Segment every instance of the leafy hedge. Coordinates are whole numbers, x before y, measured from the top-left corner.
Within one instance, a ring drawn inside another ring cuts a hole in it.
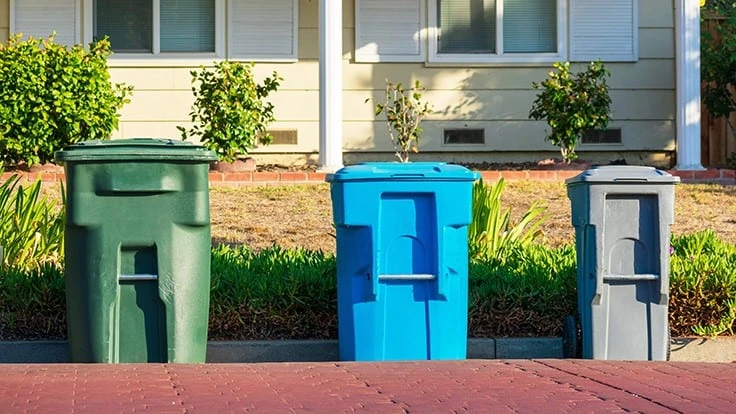
[[[80,45],[69,47],[56,43],[53,35],[45,40],[30,38],[24,41],[18,33],[11,37],[5,45],[0,45],[0,136],[0,166],[24,163],[30,165],[52,161],[55,151],[75,142],[96,139],[107,139],[113,130],[117,128],[120,109],[128,100],[132,87],[121,84],[111,84],[107,66],[107,59],[110,54],[110,43],[105,39],[90,44],[88,49]]]
[[[673,333],[706,336],[712,336],[726,333],[733,334],[734,321],[736,320],[736,246],[721,241],[712,230],[706,230],[701,232],[674,238],[672,244],[670,287],[670,324]]]
[[[336,263],[333,255],[307,250],[285,250],[275,246],[258,252],[242,247],[219,246],[213,249],[210,330],[210,339],[302,339],[337,338]],[[539,245],[511,250],[504,261],[472,262],[469,268],[469,334],[476,337],[531,336],[561,336],[563,317],[576,309],[576,271],[575,252],[573,246],[551,249]],[[732,333],[736,298],[736,246],[721,241],[710,231],[672,238],[670,321],[673,336],[711,335]],[[63,275],[58,266],[45,265],[29,271],[7,269],[0,279],[0,339],[61,339],[66,337]]]
[[[244,247],[233,248],[222,245],[213,249],[211,273],[212,282],[209,338],[214,339],[276,339],[335,338],[337,334],[336,287],[336,262],[334,256],[319,252],[300,249],[285,250],[275,246],[257,253]]]

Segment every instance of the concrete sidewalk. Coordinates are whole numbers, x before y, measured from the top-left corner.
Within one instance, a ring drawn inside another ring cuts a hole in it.
[[[736,364],[669,362],[626,362],[579,360],[469,360],[390,363],[299,363],[178,365],[170,364],[3,365],[0,380],[0,405],[5,413],[113,413],[124,412],[189,413],[257,412],[277,413],[312,412],[330,413],[355,411],[389,413],[460,412],[621,412],[676,413],[695,412],[724,413],[733,412],[736,405]]]

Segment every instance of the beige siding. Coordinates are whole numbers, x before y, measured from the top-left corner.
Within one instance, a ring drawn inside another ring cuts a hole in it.
[[[638,19],[640,28],[672,28],[674,25],[674,8],[675,2],[671,0],[639,0],[638,3],[639,11],[639,15]]]
[[[0,0],[0,42],[4,44],[7,40],[9,35],[9,0]]]
[[[425,123],[421,150],[433,151],[486,153],[489,160],[498,155],[493,152],[556,151],[556,147],[544,142],[545,123],[528,120],[528,113],[535,95],[530,82],[543,80],[551,66],[487,67],[433,67],[418,63],[354,63],[352,59],[354,44],[354,0],[343,0],[344,100],[344,147],[347,151],[392,152],[385,123],[373,116],[373,105],[382,95],[386,79],[407,82],[419,79],[427,88],[426,96],[437,111]],[[614,119],[610,126],[622,129],[623,145],[583,145],[581,151],[611,151],[611,158],[620,158],[623,151],[672,151],[674,147],[675,77],[674,0],[639,0],[639,61],[632,63],[612,63],[608,65],[612,73],[610,80]],[[176,125],[187,126],[192,100],[190,70],[211,61],[200,61],[189,64],[162,61],[133,63],[114,59],[110,61],[113,81],[135,85],[132,102],[124,108],[120,129],[114,137],[180,137]],[[311,153],[318,151],[319,111],[319,4],[313,0],[299,0],[299,61],[295,63],[256,63],[256,76],[261,79],[275,70],[284,78],[281,88],[273,97],[277,120],[272,129],[297,129],[300,144],[259,148],[256,153],[300,152]],[[484,128],[487,144],[462,146],[442,144],[443,128]],[[8,0],[0,0],[0,39],[8,37]],[[530,153],[529,159],[539,158]]]
[[[425,133],[421,142],[421,148],[426,151],[471,151],[476,152],[499,151],[555,151],[556,147],[544,142],[545,126],[543,122],[531,122],[514,120],[500,121],[426,121],[423,126]],[[580,145],[582,151],[623,151],[674,150],[674,142],[672,138],[674,121],[632,120],[615,122],[610,126],[622,129],[623,144],[596,144]],[[347,121],[343,130],[346,138],[345,150],[350,151],[392,151],[385,121]],[[486,136],[486,145],[451,145],[443,144],[440,138],[444,128],[461,128],[484,129]],[[644,135],[647,140],[641,140]]]

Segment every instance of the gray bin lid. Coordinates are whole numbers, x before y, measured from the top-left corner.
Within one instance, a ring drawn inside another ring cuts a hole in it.
[[[479,177],[479,173],[470,170],[462,166],[440,162],[411,162],[407,163],[391,162],[366,162],[342,168],[335,173],[327,175],[326,181],[331,182],[364,181],[476,181]]]
[[[99,140],[86,141],[67,146],[63,150],[55,152],[55,160],[60,161],[97,161],[168,160],[212,162],[217,160],[216,153],[198,145],[194,145],[190,142],[167,139],[143,138],[135,138],[131,139]]]
[[[628,183],[659,183],[663,184],[670,183],[678,183],[680,178],[653,167],[643,166],[599,166],[584,171],[576,176],[566,179],[566,184],[569,185],[579,183],[619,183],[623,184]]]

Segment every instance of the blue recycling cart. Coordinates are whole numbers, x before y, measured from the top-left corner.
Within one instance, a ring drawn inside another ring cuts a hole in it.
[[[325,178],[330,182],[337,247],[338,325],[340,359],[361,361],[452,359],[465,359],[467,352],[468,271],[468,227],[472,214],[472,187],[479,174],[460,166],[443,163],[365,163],[346,167]]]

